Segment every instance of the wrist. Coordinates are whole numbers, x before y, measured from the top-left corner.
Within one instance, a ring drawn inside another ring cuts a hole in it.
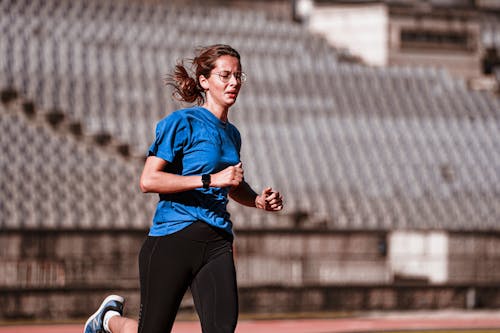
[[[202,186],[204,189],[208,189],[210,187],[211,181],[211,175],[209,174],[203,174],[201,177],[202,182]]]
[[[254,200],[254,203],[256,208],[263,208],[263,205],[261,203],[261,197],[258,195],[257,194]]]

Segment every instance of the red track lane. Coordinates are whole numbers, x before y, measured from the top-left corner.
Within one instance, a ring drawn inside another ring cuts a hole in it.
[[[462,329],[469,328],[473,329],[490,328],[496,328],[500,330],[500,316],[476,317],[467,316],[462,318],[456,316],[439,318],[427,318],[421,317],[414,317],[378,318],[373,317],[332,319],[288,320],[262,320],[250,321],[246,320],[240,321],[236,333],[313,333],[368,332],[390,330],[440,329]],[[83,333],[83,325],[72,325],[32,325],[0,326],[0,333]],[[201,332],[199,322],[185,322],[179,321],[174,326],[173,333],[190,333]]]

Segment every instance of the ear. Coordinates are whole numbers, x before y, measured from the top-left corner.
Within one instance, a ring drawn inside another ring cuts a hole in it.
[[[209,89],[209,85],[208,80],[204,75],[200,75],[199,78],[199,82],[201,86],[204,90],[208,90]]]

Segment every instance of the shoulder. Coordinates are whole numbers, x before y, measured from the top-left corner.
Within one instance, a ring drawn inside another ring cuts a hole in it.
[[[179,125],[189,122],[190,114],[190,109],[181,109],[174,111],[160,120],[158,122],[156,126],[160,128],[168,126]]]
[[[227,131],[232,134],[235,135],[240,136],[240,133],[237,127],[231,123],[228,123],[227,126]]]
[[[186,118],[186,110],[188,109],[179,109],[172,112],[160,120],[159,123],[163,123],[171,121],[178,121],[182,120]]]

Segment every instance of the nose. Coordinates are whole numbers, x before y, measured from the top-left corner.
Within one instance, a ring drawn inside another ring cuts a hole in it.
[[[236,74],[234,73],[232,73],[230,77],[230,79],[229,83],[234,86],[241,84],[241,82],[236,78]]]

